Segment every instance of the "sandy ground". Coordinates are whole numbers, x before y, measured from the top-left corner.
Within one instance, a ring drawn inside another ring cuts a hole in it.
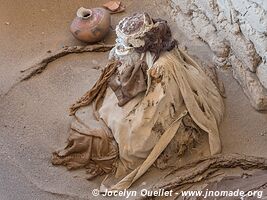
[[[67,45],[77,45],[81,44],[73,38],[69,31],[69,25],[75,15],[76,10],[81,6],[88,7],[100,6],[105,1],[79,0],[74,1],[52,0],[48,1],[36,0],[11,0],[13,1],[1,1],[0,15],[0,119],[0,200],[7,200],[23,199],[28,200],[35,199],[92,199],[91,191],[99,186],[100,179],[89,182],[82,177],[82,172],[68,172],[65,168],[52,166],[50,162],[51,152],[64,144],[67,137],[70,119],[68,115],[68,107],[72,103],[86,91],[90,88],[101,72],[93,67],[106,65],[107,53],[89,53],[68,55],[51,63],[43,73],[27,81],[16,84],[21,75],[21,71],[36,62],[50,50],[53,51]],[[223,149],[223,153],[241,153],[267,157],[267,113],[260,113],[253,110],[237,82],[232,78],[231,70],[219,72],[225,86],[227,98],[225,99],[226,111],[225,119],[220,127]],[[155,17],[159,17],[169,20],[174,34],[178,41],[188,47],[189,53],[198,57],[202,60],[208,60],[210,53],[203,43],[190,41],[177,29],[164,8],[165,1],[161,0],[143,1],[128,1],[123,1],[128,9],[126,13],[112,15],[112,24],[114,28],[120,18],[128,14],[138,11],[146,11]],[[157,181],[163,173],[153,169],[145,175],[131,189],[135,190],[145,187]],[[106,43],[114,44],[114,32],[111,31]],[[200,155],[204,152],[193,152]],[[102,199],[101,196],[94,199]]]

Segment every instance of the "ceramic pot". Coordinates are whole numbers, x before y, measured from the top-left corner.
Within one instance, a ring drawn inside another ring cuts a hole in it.
[[[109,31],[110,23],[110,15],[108,11],[103,8],[97,8],[87,9],[82,7],[77,10],[77,15],[75,19],[73,21],[70,27],[70,30],[74,37],[81,41],[85,42],[92,43],[100,41],[106,36]]]

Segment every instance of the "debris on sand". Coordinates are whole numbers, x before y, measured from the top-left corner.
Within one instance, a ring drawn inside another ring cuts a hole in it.
[[[111,10],[111,14],[119,13],[124,11],[125,10],[125,6],[119,1],[110,1],[108,2],[104,4],[103,3],[103,7],[109,10],[110,12]]]

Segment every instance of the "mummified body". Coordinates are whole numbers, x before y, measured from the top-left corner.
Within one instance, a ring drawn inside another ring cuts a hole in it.
[[[117,38],[115,47],[111,50],[109,61],[101,76],[92,89],[88,92],[75,104],[71,108],[71,112],[74,116],[74,121],[71,125],[71,131],[66,148],[53,154],[52,163],[66,165],[69,169],[84,167],[92,174],[110,173],[106,180],[111,177],[115,176],[117,181],[112,184],[111,189],[122,189],[130,187],[132,183],[145,173],[152,164],[159,166],[162,162],[168,164],[168,158],[182,155],[186,149],[192,147],[200,134],[208,134],[211,154],[219,153],[221,149],[218,127],[223,115],[223,102],[218,90],[213,83],[190,57],[176,48],[176,42],[172,39],[170,30],[165,20],[153,20],[146,14],[136,14],[122,20],[116,28]]]

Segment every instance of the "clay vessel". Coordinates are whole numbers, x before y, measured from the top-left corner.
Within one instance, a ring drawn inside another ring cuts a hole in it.
[[[77,10],[77,15],[75,19],[73,21],[70,27],[70,30],[74,37],[81,41],[85,42],[92,43],[100,41],[106,36],[109,31],[110,23],[110,15],[108,11],[103,8],[97,8],[87,9],[82,7]]]

